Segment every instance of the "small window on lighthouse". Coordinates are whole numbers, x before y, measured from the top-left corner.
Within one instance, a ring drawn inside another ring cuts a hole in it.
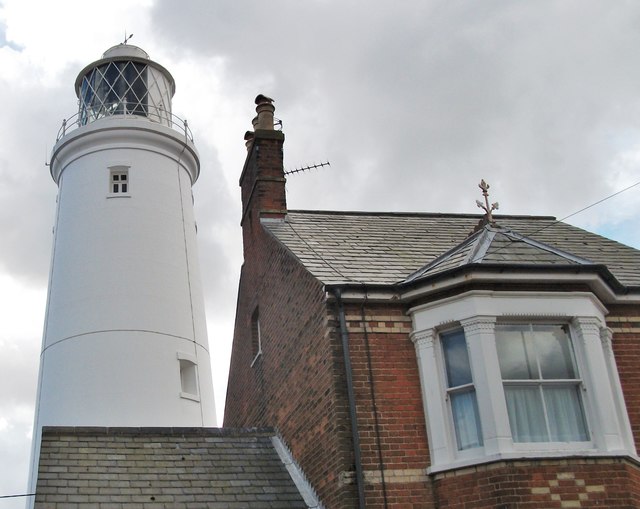
[[[120,168],[118,169],[112,168],[110,176],[110,192],[113,194],[121,194],[129,192],[129,186],[128,169],[124,169]]]

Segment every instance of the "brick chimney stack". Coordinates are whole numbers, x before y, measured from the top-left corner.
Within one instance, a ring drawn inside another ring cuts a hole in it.
[[[259,221],[266,218],[277,219],[283,219],[287,212],[283,155],[284,133],[274,130],[274,110],[273,99],[260,94],[255,99],[257,116],[253,120],[254,132],[248,131],[245,135],[245,143],[247,147],[247,156],[239,183],[241,188],[242,204],[243,209],[241,223],[243,230],[244,249],[245,255],[252,242],[254,233],[260,230]]]

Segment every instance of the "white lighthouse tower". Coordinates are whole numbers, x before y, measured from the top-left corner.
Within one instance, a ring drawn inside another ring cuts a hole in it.
[[[80,108],[74,122],[65,122],[51,156],[50,172],[59,189],[36,407],[32,483],[35,488],[41,426],[125,426],[195,427],[215,425],[215,413],[204,309],[198,259],[191,187],[199,175],[199,157],[186,123],[172,115],[171,100],[176,86],[170,73],[137,47],[121,43],[105,52],[102,58],[80,71],[75,86]]]

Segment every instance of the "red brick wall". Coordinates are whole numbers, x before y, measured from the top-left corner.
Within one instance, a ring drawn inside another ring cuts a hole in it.
[[[611,306],[607,318],[607,326],[613,330],[613,347],[626,405],[637,449],[640,447],[640,306]]]
[[[336,304],[325,302],[323,287],[303,269],[297,261],[265,233],[259,252],[249,253],[251,261],[243,267],[224,424],[231,427],[272,425],[278,428],[327,508],[349,508],[357,506],[354,463],[343,357]],[[402,306],[365,306],[366,339],[362,325],[362,309],[359,304],[346,307],[354,385],[368,508],[385,507],[384,498],[390,507],[423,508],[432,506],[431,483],[426,474],[429,455],[414,347],[409,338],[411,323]],[[251,316],[259,304],[263,354],[251,369]],[[383,487],[378,442],[381,446],[384,477]],[[373,410],[374,398],[377,412],[377,429]]]
[[[414,347],[409,338],[411,323],[404,306],[397,304],[367,304],[363,306],[358,303],[344,306],[349,334],[349,341],[365,483],[366,504],[368,508],[383,508],[385,499],[389,507],[418,508],[432,507],[431,483],[426,475],[426,469],[429,464],[429,454],[419,378]],[[366,334],[363,325],[363,311]]]
[[[339,473],[352,469],[352,461],[348,410],[345,404],[342,359],[337,336],[327,326],[327,310],[323,287],[281,246],[265,232],[257,232],[262,237],[256,248],[249,251],[242,273],[224,421],[224,425],[232,427],[276,426],[322,500],[330,508],[354,507],[355,490],[352,485],[340,482]],[[262,354],[251,368],[251,318],[256,306],[259,306]]]
[[[587,459],[573,458],[569,460],[553,460],[500,462],[434,475],[434,482],[437,508],[442,509],[504,509],[605,508],[627,509],[640,507],[640,472],[636,465],[625,459]]]

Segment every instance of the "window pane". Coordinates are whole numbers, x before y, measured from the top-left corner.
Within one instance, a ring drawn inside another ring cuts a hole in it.
[[[123,113],[119,97],[122,87],[122,80],[121,80],[118,68],[119,64],[111,61],[106,67],[102,84],[102,99],[107,109],[107,114]]]
[[[505,388],[505,394],[509,419],[513,441],[516,442],[538,442],[549,441],[549,437],[547,432],[541,395],[539,387],[517,387],[509,386]]]
[[[567,442],[568,441],[586,441],[590,439],[586,427],[585,419],[580,397],[578,386],[560,387],[555,387],[545,387],[543,391],[549,422],[551,441]]]
[[[566,331],[566,327],[558,325],[552,325],[548,326],[534,326],[535,341],[542,373],[542,378],[547,379],[573,379],[577,378],[574,366],[572,353],[570,339]]]
[[[470,365],[464,332],[462,329],[447,333],[441,335],[441,342],[443,349],[445,361],[448,383],[448,387],[455,387],[467,384],[472,383],[472,379]]]
[[[135,63],[129,64],[134,67],[128,71],[127,79],[131,85],[131,89],[127,95],[127,101],[131,104],[135,105],[132,111],[136,114],[143,115],[147,115],[147,104],[146,65]]]
[[[519,325],[505,324],[496,326],[496,346],[498,354],[502,378],[506,380],[510,380],[535,379],[539,378],[535,355],[532,342],[530,340],[530,325]]]
[[[462,450],[480,446],[483,444],[482,439],[475,390],[455,393],[450,394],[451,405],[458,449]]]

